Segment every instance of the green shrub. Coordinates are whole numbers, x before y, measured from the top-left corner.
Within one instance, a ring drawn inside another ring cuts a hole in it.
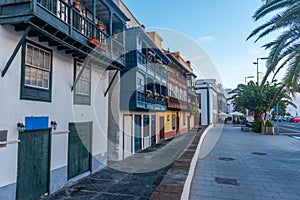
[[[265,123],[265,126],[268,127],[274,127],[274,125],[268,118]]]
[[[253,128],[253,131],[257,133],[261,133],[262,131],[261,127],[262,123],[262,120],[254,120],[252,130]]]

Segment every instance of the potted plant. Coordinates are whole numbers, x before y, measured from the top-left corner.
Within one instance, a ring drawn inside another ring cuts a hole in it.
[[[160,95],[158,94],[160,93],[155,92],[154,94],[154,98],[157,100]]]
[[[105,43],[100,43],[99,46],[99,48],[103,50],[104,51],[108,51],[108,45]]]
[[[150,51],[148,51],[148,59],[151,60],[154,58],[154,53]]]
[[[104,23],[100,20],[98,20],[97,23],[97,29],[100,30],[104,30],[105,28]]]
[[[92,36],[89,40],[92,45],[94,46],[98,46],[99,44],[99,40],[95,37],[97,36]]]
[[[265,134],[273,135],[274,133],[274,125],[268,118],[265,123],[265,127],[266,129]]]
[[[163,64],[161,60],[160,59],[156,59],[156,63],[158,66]]]
[[[115,30],[115,31],[113,35],[113,38],[116,39],[118,38],[118,34],[122,31],[119,29]]]
[[[148,99],[152,93],[152,91],[150,90],[146,90],[146,95]]]
[[[73,0],[73,7],[77,9],[79,9],[80,5],[80,0]]]
[[[168,104],[170,102],[170,98],[171,97],[167,96],[165,98],[167,101]]]

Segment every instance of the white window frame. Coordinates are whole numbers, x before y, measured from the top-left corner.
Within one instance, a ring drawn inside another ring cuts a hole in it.
[[[91,94],[91,66],[85,66],[85,68],[82,73],[80,77],[79,78],[78,82],[76,83],[75,90],[75,94],[77,95],[90,96]],[[76,77],[77,77],[83,66],[83,63],[76,61]],[[79,87],[84,87],[80,84],[84,84],[82,83],[87,83],[88,87],[88,90],[83,92],[77,90],[81,89],[83,89]],[[87,77],[84,75],[88,75]]]
[[[25,60],[25,65],[24,84],[26,86],[45,90],[49,90],[50,86],[51,67],[52,65],[52,54],[51,52],[37,46],[30,43],[26,43]],[[31,46],[32,48],[31,63],[28,63],[28,55],[29,57],[28,50],[28,46]],[[42,52],[44,57],[43,60],[43,66],[40,65],[40,52]],[[48,59],[49,57],[48,64],[48,68],[46,68],[45,57],[46,54],[48,54]],[[34,52],[35,50],[38,51],[38,58],[34,58],[35,53]],[[42,85],[43,86],[38,86],[38,79],[41,79]],[[38,64],[34,66],[33,59],[37,59]],[[31,77],[30,78],[30,83],[26,83],[26,77]],[[35,77],[32,73],[33,69],[37,70],[36,71]],[[36,79],[36,83],[34,85],[33,83],[33,79]],[[28,71],[26,70],[30,69],[30,75],[28,76]],[[42,72],[40,77],[38,76],[38,72]],[[48,74],[48,78],[46,79],[44,74]],[[47,81],[46,87],[44,81]]]

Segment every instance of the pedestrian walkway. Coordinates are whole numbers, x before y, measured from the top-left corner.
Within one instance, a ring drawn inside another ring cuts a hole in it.
[[[182,154],[182,153],[198,134],[197,133],[197,129],[188,133],[159,143],[151,147],[129,157],[121,161],[109,162],[108,167],[94,174],[92,174],[76,183],[68,187],[66,187],[56,193],[44,198],[53,200],[76,199],[80,200],[85,199],[95,199],[99,200],[104,199],[124,199],[128,200],[132,199],[136,200],[149,199],[168,171],[171,167],[173,162],[179,158]]]
[[[241,128],[230,125],[225,125],[220,134],[220,127],[217,126],[209,131],[200,149],[200,155],[204,158],[199,158],[192,183],[189,199],[194,200],[205,199],[203,200],[218,199],[234,199],[243,200],[254,199],[256,200],[261,199],[265,200],[272,199],[300,199],[300,141],[288,136],[271,136],[248,132],[241,132]],[[213,146],[212,151],[207,155],[207,151]],[[219,137],[218,141],[214,147],[214,141]]]

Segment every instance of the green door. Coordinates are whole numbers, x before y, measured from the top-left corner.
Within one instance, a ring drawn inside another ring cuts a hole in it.
[[[45,129],[41,130],[26,131],[18,134],[20,141],[18,148],[17,180],[16,195],[16,199],[20,199],[25,200],[34,198],[42,195],[48,193],[49,183],[50,157],[50,129]]]
[[[75,177],[81,174],[90,170],[90,157],[91,159],[90,152],[91,148],[92,128],[92,122],[85,122],[81,123],[69,123],[69,128],[70,132],[69,137],[68,161],[68,179]]]

